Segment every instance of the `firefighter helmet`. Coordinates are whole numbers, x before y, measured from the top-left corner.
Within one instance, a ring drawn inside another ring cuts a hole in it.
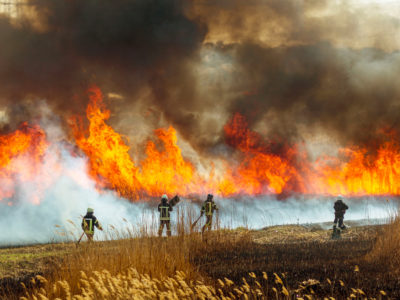
[[[94,209],[92,208],[87,208],[87,213],[93,213],[94,211]]]
[[[213,195],[212,194],[208,194],[207,196],[207,200],[210,201],[213,199]]]
[[[166,194],[163,194],[161,198],[162,199],[168,200],[168,198]]]

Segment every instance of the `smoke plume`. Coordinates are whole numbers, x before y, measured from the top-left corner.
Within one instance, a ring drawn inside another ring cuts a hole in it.
[[[4,42],[0,52],[0,95],[3,105],[9,106],[10,121],[25,121],[15,113],[14,105],[30,99],[47,99],[55,112],[65,115],[65,111],[82,112],[87,104],[83,92],[95,82],[106,94],[112,92],[122,96],[122,101],[113,101],[113,110],[117,115],[112,121],[130,134],[130,118],[144,117],[144,122],[152,128],[171,123],[197,151],[210,154],[223,140],[222,125],[235,113],[239,112],[249,119],[253,128],[260,128],[270,137],[294,142],[304,140],[307,132],[318,130],[334,136],[343,144],[365,142],[378,137],[380,128],[399,129],[397,117],[399,90],[396,79],[400,64],[396,41],[391,33],[398,29],[399,20],[382,7],[378,9],[353,2],[335,4],[330,1],[243,1],[148,1],[136,0],[99,1],[29,0],[25,16],[15,20],[5,17],[0,19],[0,37]]]

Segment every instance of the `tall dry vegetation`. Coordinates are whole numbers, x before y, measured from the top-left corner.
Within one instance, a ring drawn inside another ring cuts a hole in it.
[[[175,276],[164,278],[160,280],[152,278],[146,274],[140,274],[134,269],[130,269],[123,273],[113,276],[106,270],[99,272],[94,272],[93,276],[89,277],[82,271],[80,280],[81,288],[79,295],[72,295],[68,281],[59,281],[53,284],[51,289],[40,288],[34,294],[21,297],[21,300],[35,299],[53,299],[57,293],[63,299],[71,299],[75,300],[86,299],[108,299],[113,300],[122,299],[220,299],[228,296],[232,299],[246,295],[247,297],[258,298],[265,296],[264,290],[258,281],[259,288],[252,288],[246,281],[239,287],[233,287],[233,282],[228,279],[219,282],[219,289],[205,284],[201,281],[195,281],[189,280],[184,272],[177,272]],[[37,275],[36,280],[46,287],[50,286],[48,281],[43,277]]]
[[[380,235],[377,236],[376,241],[370,253],[366,257],[368,262],[379,264],[386,267],[389,270],[393,272],[399,272],[400,268],[400,218],[399,214],[392,217],[389,223],[385,225]]]
[[[25,289],[24,299],[74,299],[227,299],[261,299],[269,297],[277,299],[319,299],[314,290],[333,299],[336,294],[341,298],[345,296],[358,299],[365,299],[365,293],[360,289],[358,265],[354,270],[353,278],[357,278],[356,289],[346,285],[339,277],[331,281],[327,277],[324,282],[312,279],[307,280],[290,287],[284,274],[271,274],[269,280],[266,273],[256,271],[243,278],[236,278],[235,283],[226,278],[212,279],[199,270],[204,270],[204,264],[211,263],[216,259],[221,259],[228,268],[235,268],[240,259],[237,255],[247,256],[255,246],[248,231],[217,230],[207,235],[206,242],[198,232],[191,232],[189,225],[192,221],[192,216],[185,213],[178,212],[176,228],[177,235],[170,238],[158,238],[153,234],[157,226],[156,219],[150,227],[143,226],[135,231],[119,232],[112,230],[107,241],[91,243],[83,243],[73,251],[64,256],[60,267],[43,277],[38,275],[32,282],[33,287]],[[385,234],[380,237],[369,257],[373,259],[388,260],[395,250],[398,258],[400,241],[398,218],[385,229]],[[379,300],[387,295],[381,290],[377,296]],[[224,257],[224,253],[232,252],[236,255]],[[202,259],[194,263],[196,256],[202,256]],[[250,272],[250,264],[243,267]],[[216,251],[222,255],[212,255]],[[250,261],[254,258],[249,256]]]
[[[199,234],[180,235],[172,238],[144,237],[139,237],[113,241],[101,242],[89,244],[85,243],[76,250],[66,256],[60,267],[49,276],[44,277],[38,276],[35,283],[37,289],[31,294],[27,293],[26,299],[53,299],[57,298],[64,299],[132,299],[134,295],[138,299],[152,299],[163,294],[167,298],[181,298],[185,295],[189,296],[204,294],[203,299],[208,299],[210,295],[216,295],[216,291],[190,263],[190,256],[209,247],[231,247],[235,244],[242,244],[247,243],[248,239],[246,235],[235,238],[229,237],[224,230],[216,234],[209,235],[210,240],[206,244]],[[261,291],[254,289],[250,293],[262,295]],[[71,298],[75,294],[84,298],[77,297]]]
[[[202,274],[191,264],[193,256],[201,254],[208,256],[213,250],[225,251],[242,248],[245,253],[250,247],[254,247],[249,234],[246,230],[235,232],[228,230],[219,230],[208,235],[205,242],[199,233],[182,234],[171,238],[161,238],[148,236],[134,237],[113,241],[99,242],[90,244],[86,243],[65,257],[62,265],[48,277],[37,276],[32,281],[34,288],[25,289],[25,294],[20,300],[53,299],[71,300],[88,299],[266,299],[321,299],[314,293],[314,289],[328,288],[327,297],[334,299],[334,290],[343,290],[350,298],[365,299],[365,294],[361,289],[348,287],[340,280],[322,282],[312,279],[299,283],[297,287],[290,288],[285,274],[279,275],[275,273],[268,278],[267,273],[250,273],[239,281],[234,282],[226,278],[217,279],[213,280]],[[238,261],[234,258],[228,262],[233,269]],[[386,294],[381,291],[376,299],[381,299]],[[359,273],[357,266],[354,272]],[[339,293],[340,300],[343,294]]]
[[[204,279],[202,275],[191,263],[191,257],[197,253],[205,252],[215,247],[228,249],[240,245],[249,245],[251,240],[248,234],[229,234],[229,230],[221,230],[202,236],[198,231],[194,232],[190,226],[193,220],[193,212],[178,210],[176,229],[177,235],[169,238],[153,236],[157,229],[157,218],[153,219],[150,225],[144,225],[139,228],[128,226],[125,232],[120,232],[111,226],[111,230],[107,233],[108,241],[89,243],[83,242],[74,250],[64,256],[59,267],[53,270],[44,278],[39,276],[36,287],[41,286],[31,295],[26,295],[30,299],[35,299],[33,295],[45,295],[50,299],[59,298],[68,299],[69,295],[82,295],[82,282],[88,278],[92,278],[93,289],[98,286],[97,282],[101,276],[105,276],[112,281],[117,280],[134,281],[143,276],[154,283],[160,280],[177,280],[176,276],[184,276],[185,281],[194,288]],[[164,293],[171,289],[158,287],[157,291]],[[114,295],[105,299],[114,299]]]

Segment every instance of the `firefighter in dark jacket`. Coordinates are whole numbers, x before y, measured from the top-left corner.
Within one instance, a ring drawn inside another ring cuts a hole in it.
[[[211,230],[212,224],[212,220],[214,211],[218,211],[218,207],[217,206],[213,200],[213,196],[212,194],[208,194],[207,196],[207,200],[203,203],[201,210],[201,217],[205,212],[206,218],[206,222],[204,226],[202,228],[202,232],[203,234],[206,229]]]
[[[161,238],[163,232],[164,224],[167,228],[167,235],[171,237],[171,231],[170,216],[170,212],[173,210],[171,205],[168,202],[168,198],[166,194],[162,195],[161,202],[158,207],[158,211],[160,212],[160,224],[158,234]]]
[[[93,208],[88,208],[87,211],[86,215],[83,218],[81,226],[89,241],[91,242],[93,239],[95,228],[96,226],[99,230],[103,230],[103,229],[97,219],[93,214],[94,212]]]
[[[346,211],[348,208],[348,206],[342,201],[341,196],[338,196],[338,200],[334,203],[335,216],[334,223],[334,228],[336,228],[337,224],[340,229],[344,229],[346,228],[344,224],[343,223],[344,215]]]

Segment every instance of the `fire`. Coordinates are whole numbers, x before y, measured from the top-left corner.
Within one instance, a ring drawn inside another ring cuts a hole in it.
[[[88,129],[84,130],[82,121],[77,121],[73,127],[77,145],[82,149],[89,159],[89,174],[95,179],[99,186],[114,189],[122,196],[136,200],[143,196],[158,196],[164,193],[186,195],[209,192],[225,196],[232,196],[242,194],[251,195],[272,194],[281,194],[293,181],[300,182],[300,177],[295,167],[291,164],[291,160],[295,157],[295,153],[289,148],[284,151],[286,157],[269,152],[268,145],[264,145],[260,135],[249,130],[244,118],[238,114],[225,127],[225,133],[228,144],[240,152],[241,162],[235,167],[224,161],[225,169],[220,176],[215,176],[212,168],[208,176],[200,176],[194,165],[183,157],[177,142],[176,130],[172,127],[165,129],[158,129],[154,131],[156,142],[148,140],[145,152],[146,158],[136,165],[129,154],[129,149],[121,135],[113,130],[106,122],[110,115],[109,110],[105,108],[100,90],[96,87],[89,90],[89,102],[87,110],[87,117],[90,123]]]
[[[143,196],[158,196],[163,193],[174,194],[190,194],[190,187],[195,177],[195,170],[191,163],[184,160],[180,149],[177,145],[177,136],[174,128],[154,130],[156,137],[162,144],[163,150],[158,150],[156,144],[152,141],[148,141],[146,148],[146,158],[139,164],[141,168],[136,166],[129,154],[129,146],[125,144],[121,135],[113,130],[105,121],[109,118],[110,112],[105,108],[100,90],[95,87],[89,90],[90,101],[87,110],[87,117],[90,123],[88,130],[83,130],[82,122],[76,119],[73,128],[77,145],[82,149],[89,159],[89,171],[100,187],[105,187],[113,189],[121,195],[130,199],[136,200]]]
[[[365,148],[353,146],[341,149],[339,157],[321,157],[314,165],[309,162],[306,154],[297,151],[297,145],[285,146],[276,154],[270,152],[271,143],[264,140],[258,133],[250,131],[246,121],[240,114],[236,114],[224,128],[227,143],[241,153],[241,161],[236,168],[227,167],[228,172],[220,187],[223,195],[232,195],[239,194],[254,195],[291,193],[341,195],[351,196],[374,195],[400,195],[400,145],[396,141],[396,134],[388,134],[387,141],[381,144],[373,155]]]
[[[10,198],[14,195],[16,187],[19,183],[26,184],[34,181],[44,157],[48,144],[45,133],[39,126],[31,126],[24,122],[17,131],[1,136],[0,137],[0,199]],[[37,194],[30,195],[31,202],[38,204],[41,196]],[[11,200],[6,204],[12,205]],[[39,193],[42,191],[36,191]]]
[[[166,191],[170,194],[182,194],[186,195],[191,193],[189,187],[193,183],[195,170],[192,164],[184,160],[181,154],[181,150],[177,145],[177,138],[175,129],[172,126],[167,129],[159,129],[155,130],[156,137],[163,143],[164,151],[159,151],[154,143],[150,140],[147,144],[146,151],[147,158],[141,163],[142,171],[139,175],[140,181],[150,196],[158,196],[162,194]]]
[[[346,159],[345,161],[330,157],[331,165],[321,164],[319,168],[319,172],[322,176],[318,184],[322,187],[322,191],[329,194],[360,195],[400,195],[400,146],[392,140],[384,143],[380,146],[374,155],[368,153],[367,149],[357,147],[342,149],[341,152]]]
[[[394,142],[386,142],[379,148],[374,156],[369,155],[366,149],[354,147],[343,149],[340,157],[322,157],[312,165],[306,154],[299,151],[298,145],[288,145],[284,143],[275,143],[263,138],[260,134],[249,129],[245,118],[239,114],[235,114],[224,127],[225,141],[232,151],[231,158],[219,158],[220,168],[216,170],[213,164],[208,170],[208,174],[200,174],[197,167],[183,156],[177,140],[177,132],[172,126],[155,130],[153,138],[148,140],[145,150],[145,158],[135,164],[129,153],[130,148],[123,140],[127,140],[106,123],[110,116],[110,111],[104,106],[101,91],[95,86],[89,90],[89,103],[87,108],[88,128],[84,128],[83,121],[76,117],[73,127],[76,144],[88,157],[89,174],[97,182],[98,186],[115,190],[118,194],[129,199],[136,200],[145,197],[156,197],[164,193],[185,195],[211,193],[227,197],[242,195],[252,196],[270,194],[287,195],[293,193],[309,194],[378,195],[400,195],[400,147]]]
[[[240,152],[241,162],[235,168],[227,167],[227,174],[220,186],[223,195],[227,196],[238,194],[254,195],[271,194],[281,194],[292,181],[301,183],[301,177],[292,162],[295,157],[296,151],[287,147],[283,147],[281,153],[275,154],[269,149],[273,146],[265,142],[259,134],[248,129],[248,125],[244,117],[239,114],[235,114],[228,124],[226,124],[224,128],[227,144],[236,149]],[[296,189],[291,192],[298,192]]]
[[[101,91],[95,87],[89,90],[89,97],[90,101],[87,108],[87,117],[90,123],[88,130],[85,131],[81,122],[77,118],[73,124],[73,130],[77,146],[82,149],[89,159],[89,173],[101,187],[107,187],[115,190],[121,195],[128,198],[137,199],[141,190],[141,185],[137,179],[138,169],[134,164],[129,155],[129,147],[124,142],[122,136],[115,132],[105,121],[109,119],[110,115],[110,111],[106,108],[102,101],[102,96]]]
[[[400,195],[400,145],[396,133],[389,134],[372,152],[365,147],[353,146],[341,149],[338,157],[321,156],[315,163],[311,163],[306,153],[299,151],[301,147],[280,142],[272,142],[249,128],[247,121],[241,114],[235,114],[224,127],[225,144],[229,147],[228,155],[214,159],[213,163],[207,162],[208,167],[194,164],[184,157],[178,143],[178,133],[172,126],[154,130],[154,136],[148,138],[142,159],[133,159],[130,155],[130,147],[125,143],[128,139],[118,133],[107,123],[110,113],[103,102],[102,94],[99,88],[95,87],[89,90],[89,101],[86,113],[88,124],[87,128],[81,118],[74,117],[72,127],[76,144],[87,157],[87,169],[90,176],[97,184],[99,189],[105,188],[116,191],[120,196],[133,200],[137,200],[149,197],[157,197],[162,194],[188,196],[210,193],[225,197],[254,196],[273,194],[285,196],[290,194],[335,195],[340,194],[350,196],[375,195]],[[84,185],[81,172],[77,174],[60,163],[60,143],[50,144],[43,129],[36,125],[23,124],[14,132],[0,136],[0,200],[9,206],[14,204],[18,185],[23,187],[32,203],[40,203],[44,193],[60,173],[65,174]],[[77,152],[70,146],[70,152]]]

